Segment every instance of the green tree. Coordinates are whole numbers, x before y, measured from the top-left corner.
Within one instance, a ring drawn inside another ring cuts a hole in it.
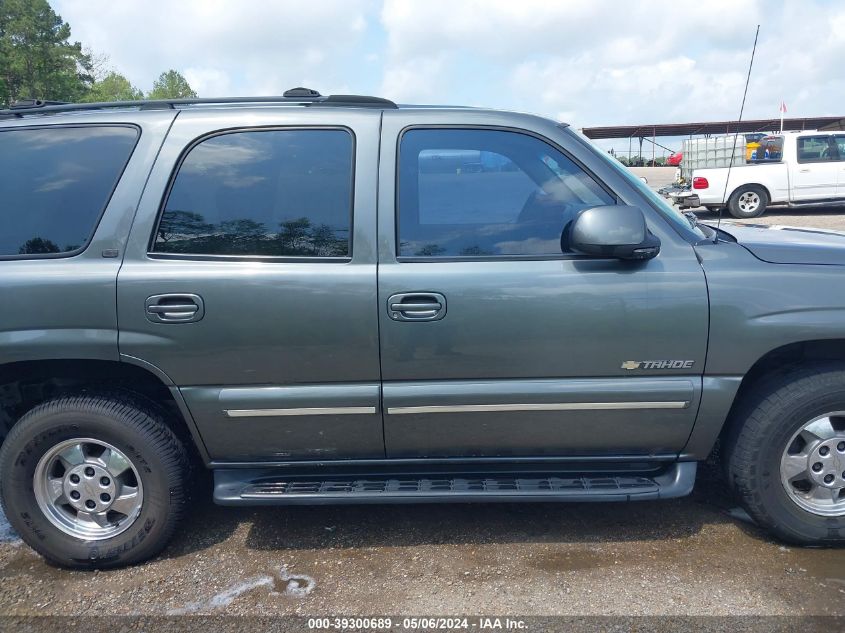
[[[152,89],[147,95],[149,99],[164,99],[197,98],[197,93],[190,86],[184,76],[175,70],[170,70],[161,74],[154,84]]]
[[[222,234],[227,246],[236,252],[248,254],[261,254],[262,243],[267,236],[267,229],[264,224],[253,220],[244,218],[222,221],[218,226],[218,231]]]
[[[24,245],[20,247],[19,254],[35,254],[58,253],[61,249],[55,243],[48,239],[36,236],[26,241]]]
[[[348,254],[348,240],[339,235],[340,231],[336,231],[333,227],[327,224],[320,224],[312,229],[310,236],[314,255],[326,257],[331,256],[344,256]]]
[[[311,222],[308,218],[303,217],[297,219],[285,221],[280,224],[281,230],[277,238],[280,243],[280,250],[282,255],[310,255],[313,251],[310,235]]]
[[[167,210],[163,215],[158,228],[158,237],[160,242],[167,243],[173,238],[192,239],[210,233],[215,229],[214,225],[206,222],[204,216],[198,213],[179,210]]]
[[[133,86],[126,77],[115,72],[110,72],[100,80],[95,81],[88,93],[84,96],[83,101],[88,102],[99,102],[126,101],[143,99],[143,92],[139,89]]]
[[[447,251],[445,248],[437,244],[426,244],[415,253],[415,255],[420,256],[438,256],[443,254]]]
[[[5,107],[13,101],[23,98],[35,98],[51,100],[77,101],[85,94],[93,82],[91,74],[91,57],[83,51],[80,42],[69,42],[71,34],[70,26],[52,10],[47,0],[0,0],[0,100]]]

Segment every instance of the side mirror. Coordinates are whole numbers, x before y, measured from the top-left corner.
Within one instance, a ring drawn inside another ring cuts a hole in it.
[[[573,252],[595,257],[607,257],[626,260],[646,260],[656,257],[660,250],[660,240],[648,231],[644,215],[639,208],[625,205],[612,205],[595,207],[583,210],[564,231],[561,238],[561,245],[564,252]]]

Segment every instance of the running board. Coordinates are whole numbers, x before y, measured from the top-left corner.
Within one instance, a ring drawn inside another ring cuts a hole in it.
[[[214,474],[214,502],[221,505],[293,505],[442,502],[539,501],[545,502],[568,501],[624,501],[662,499],[685,496],[691,492],[694,484],[697,462],[675,462],[660,474],[646,476],[619,474],[604,476],[593,474],[580,476],[569,473],[521,473],[510,476],[506,473],[478,474],[467,476],[445,474],[350,476],[290,476],[267,469],[215,469]]]

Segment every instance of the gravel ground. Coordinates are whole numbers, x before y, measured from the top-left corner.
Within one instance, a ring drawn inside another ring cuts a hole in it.
[[[800,549],[775,543],[736,512],[715,467],[704,466],[692,497],[672,501],[623,504],[544,504],[388,506],[240,509],[216,507],[208,501],[197,502],[192,515],[170,547],[158,559],[134,568],[103,572],[71,572],[50,566],[19,541],[0,514],[0,615],[183,614],[317,615],[432,614],[599,615],[845,615],[845,549]],[[754,222],[845,230],[845,215],[839,210],[789,211],[766,214]],[[715,214],[701,211],[702,219],[715,219]]]
[[[841,207],[806,209],[779,209],[775,207],[765,212],[762,216],[746,222],[759,224],[817,228],[832,230],[845,231],[845,210]],[[713,221],[717,220],[718,214],[707,210],[702,207],[694,211],[700,220]],[[726,210],[722,215],[722,221],[736,221]]]
[[[72,572],[51,567],[7,532],[0,543],[0,615],[187,614],[314,615],[318,614],[613,615],[845,614],[845,550],[799,549],[773,542],[736,514],[715,468],[705,466],[692,497],[672,501],[619,504],[538,504],[322,507],[235,509],[200,503],[171,546],[158,559],[133,568],[104,572]]]

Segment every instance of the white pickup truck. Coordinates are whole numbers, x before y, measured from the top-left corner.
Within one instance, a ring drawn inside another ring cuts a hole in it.
[[[760,216],[767,207],[777,205],[800,207],[845,205],[845,132],[830,132],[806,131],[768,136],[761,139],[760,146],[747,164],[735,165],[731,168],[707,168],[694,170],[692,174],[692,189],[671,196],[683,209],[704,206],[712,210],[727,207],[732,216],[745,219]]]

